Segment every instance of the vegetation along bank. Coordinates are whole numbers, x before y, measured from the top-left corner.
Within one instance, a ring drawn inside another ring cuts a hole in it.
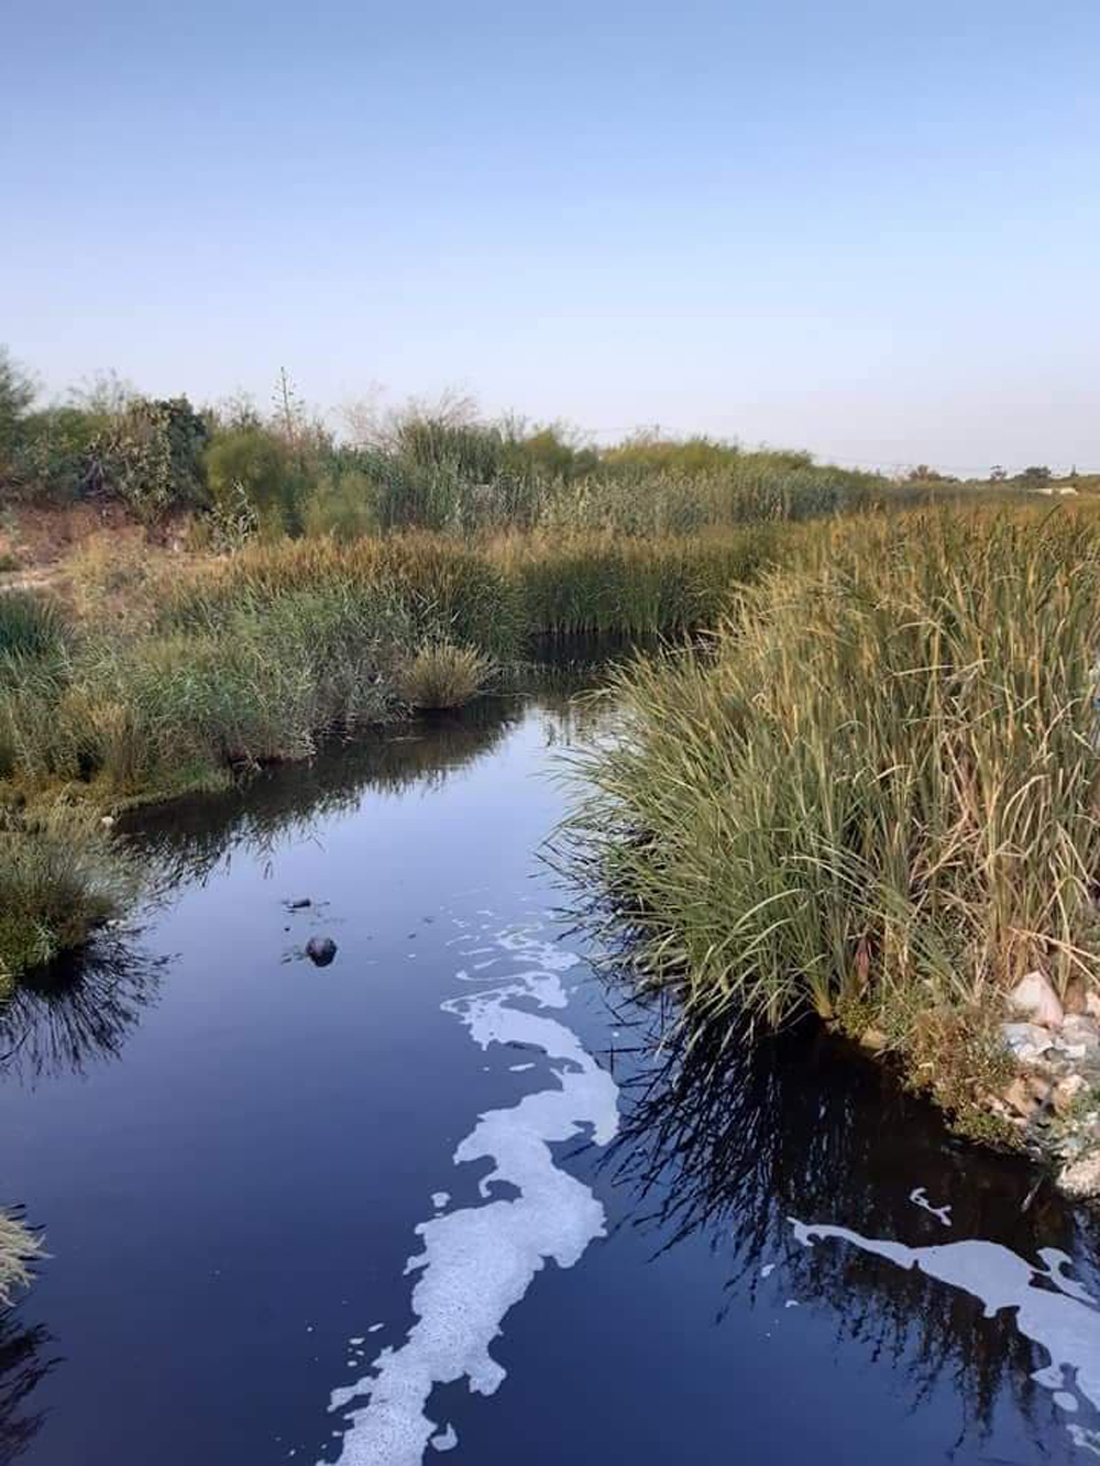
[[[1057,485],[1043,468],[962,485],[923,470],[900,481],[816,464],[806,455],[646,434],[600,450],[561,429],[481,421],[464,402],[357,422],[338,435],[302,409],[284,376],[272,412],[238,404],[197,412],[185,398],[154,402],[108,382],[61,405],[38,407],[27,379],[3,359],[0,381],[0,986],[73,947],[132,900],[139,880],[109,819],[123,807],[223,784],[270,760],[307,757],[322,738],[419,710],[460,706],[544,639],[588,631],[671,638],[668,651],[631,662],[612,682],[618,734],[581,756],[586,793],[571,827],[577,858],[602,882],[615,941],[643,988],[672,990],[692,1031],[736,1033],[735,1013],[774,1025],[812,1013],[895,1063],[973,1135],[1057,1158],[1069,1187],[1090,1192],[1098,1113],[1097,764],[1093,696],[1100,547],[1088,478]],[[684,651],[684,632],[714,634]]]

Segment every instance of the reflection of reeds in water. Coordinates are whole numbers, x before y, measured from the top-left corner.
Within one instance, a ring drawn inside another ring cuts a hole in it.
[[[262,861],[271,859],[279,846],[308,839],[325,820],[353,813],[366,793],[399,797],[413,790],[439,789],[455,774],[492,755],[523,719],[533,712],[542,717],[546,743],[567,740],[577,731],[577,719],[595,717],[572,697],[584,675],[575,671],[561,674],[556,690],[541,688],[527,696],[509,692],[481,697],[459,711],[389,728],[369,730],[346,742],[332,741],[310,762],[267,769],[237,789],[176,802],[162,810],[144,810],[134,817],[131,827],[134,839],[153,870],[153,887],[162,900],[183,884],[206,881],[231,852],[245,851]]]
[[[835,1053],[835,1039],[802,1031],[730,1044],[722,1056],[698,1043],[690,1052],[681,1032],[665,1046],[658,1061],[640,1063],[632,1078],[620,1075],[625,1123],[603,1164],[613,1186],[628,1196],[629,1224],[651,1234],[658,1255],[699,1232],[731,1260],[720,1313],[761,1289],[761,1263],[778,1262],[787,1296],[831,1310],[843,1336],[908,1380],[916,1407],[941,1383],[958,1395],[964,1430],[988,1435],[997,1398],[1006,1390],[1034,1428],[1036,1407],[1052,1408],[1029,1374],[1049,1362],[1018,1333],[1011,1310],[986,1319],[980,1300],[914,1270],[904,1270],[846,1247],[805,1249],[794,1240],[790,1219],[842,1223],[872,1235],[925,1245],[975,1237],[997,1242],[1032,1262],[1039,1247],[1058,1247],[1074,1258],[1086,1282],[1100,1270],[1096,1238],[1073,1209],[1046,1186],[1030,1201],[1034,1172],[1017,1158],[975,1154],[953,1140],[927,1104],[901,1091],[888,1070]],[[911,1192],[920,1185],[937,1202],[951,1204],[951,1231],[912,1203]],[[649,1055],[651,1015],[637,1021]]]
[[[354,812],[367,792],[398,797],[414,788],[438,788],[452,775],[495,750],[522,714],[523,704],[514,698],[484,698],[455,714],[423,719],[394,728],[367,731],[349,742],[331,742],[310,762],[266,770],[235,790],[179,802],[164,810],[144,812],[133,821],[134,838],[154,871],[154,886],[163,900],[182,884],[206,881],[228,855],[241,850],[261,860],[270,859],[281,845],[308,839],[322,821]]]
[[[25,1409],[32,1392],[59,1361],[48,1353],[52,1343],[50,1335],[43,1325],[24,1325],[17,1310],[0,1315],[0,1466],[9,1466],[24,1454],[34,1441],[45,1419],[45,1411]]]
[[[0,1007],[0,1078],[12,1075],[26,1082],[66,1072],[84,1073],[88,1063],[118,1057],[131,1030],[137,1025],[144,1009],[158,998],[163,960],[153,960],[126,941],[102,935],[79,955],[71,955],[41,969],[13,990],[11,997]]]

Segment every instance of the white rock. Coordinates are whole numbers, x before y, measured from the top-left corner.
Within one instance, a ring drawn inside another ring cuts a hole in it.
[[[1026,975],[1011,992],[1009,1000],[1012,1006],[1033,1023],[1041,1024],[1048,1028],[1060,1027],[1064,1019],[1063,1006],[1057,994],[1045,975],[1036,970]]]
[[[1024,1063],[1034,1063],[1051,1043],[1051,1036],[1048,1030],[1033,1023],[1003,1023],[1000,1028],[1005,1045],[1015,1058]]]
[[[1055,1110],[1060,1116],[1069,1112],[1073,1107],[1081,1093],[1087,1088],[1085,1079],[1080,1074],[1070,1074],[1055,1085],[1052,1096],[1052,1103]]]
[[[1064,1193],[1072,1197],[1084,1199],[1100,1195],[1100,1148],[1096,1148],[1064,1167],[1057,1177],[1057,1184]]]
[[[1082,1045],[1091,1050],[1100,1047],[1100,1029],[1093,1018],[1071,1014],[1066,1017],[1063,1025],[1062,1036],[1068,1042],[1074,1045]]]

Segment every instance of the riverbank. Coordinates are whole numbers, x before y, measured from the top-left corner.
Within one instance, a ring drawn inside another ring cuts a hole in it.
[[[607,892],[612,927],[642,989],[672,991],[690,1030],[725,1029],[743,1011],[767,1027],[810,1013],[898,1064],[911,1085],[927,1090],[965,1134],[997,1144],[1031,1148],[1058,1162],[1067,1130],[1084,1132],[1100,1103],[1094,1074],[1060,1115],[1053,1113],[1054,1083],[1038,1093],[1001,1026],[1017,1018],[1011,995],[1021,979],[1036,972],[1085,1024],[1100,974],[1095,876],[1100,856],[1094,662],[1100,635],[1100,535],[1091,516],[932,514],[902,521],[869,518],[835,524],[806,542],[796,564],[769,572],[744,595],[707,652],[670,652],[617,673],[608,696],[618,708],[616,737],[603,738],[578,761],[586,793],[570,827],[579,859]]]
[[[0,884],[0,974],[8,980],[84,940],[92,927],[121,908],[126,871],[109,835],[89,814],[109,820],[124,809],[221,787],[268,763],[310,757],[321,740],[424,710],[458,706],[506,675],[533,645],[587,632],[633,637],[678,636],[717,619],[735,587],[752,578],[779,552],[775,528],[763,525],[692,538],[621,541],[609,536],[506,536],[478,544],[423,534],[360,539],[344,544],[326,537],[250,545],[231,555],[179,557],[153,547],[138,529],[92,538],[61,567],[53,590],[0,595],[0,834],[12,855]]]
[[[641,987],[673,990],[689,1027],[722,1029],[742,1015],[775,1027],[808,1012],[896,1064],[972,1137],[1082,1166],[1100,1141],[1091,1031],[1081,1056],[1056,1033],[1036,1067],[1005,1029],[1021,1019],[1009,996],[1022,979],[1038,973],[1076,1023],[1088,1027],[1100,969],[1100,920],[1091,889],[1100,849],[1091,648],[1100,640],[1100,532],[1087,510],[875,513],[808,525],[762,524],[687,537],[517,534],[472,540],[422,534],[251,543],[231,554],[174,556],[132,529],[81,545],[50,594],[0,596],[5,652],[0,669],[0,836],[10,848],[0,958],[6,982],[80,942],[127,903],[134,873],[110,827],[121,810],[229,786],[265,764],[312,757],[321,740],[463,701],[505,682],[532,647],[588,630],[633,640],[718,626],[703,646],[649,654],[611,678],[619,734],[580,760],[590,794],[571,824],[581,857],[608,893]]]

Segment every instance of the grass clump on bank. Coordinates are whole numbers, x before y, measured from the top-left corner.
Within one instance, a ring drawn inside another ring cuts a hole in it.
[[[26,814],[10,810],[0,810],[0,997],[26,972],[47,963],[66,951],[83,944],[95,929],[122,909],[138,890],[135,870],[93,812],[55,803]]]
[[[472,700],[488,682],[493,672],[493,663],[475,649],[444,643],[425,643],[400,671],[397,684],[401,698],[412,708],[425,711],[440,711],[458,708]]]
[[[27,591],[16,590],[0,595],[0,677],[4,677],[4,667],[11,671],[11,665],[15,659],[44,657],[59,650],[62,640],[62,620],[56,603]]]
[[[1096,981],[1100,944],[1092,886],[1100,859],[1100,776],[1093,700],[1100,633],[1100,533],[1082,516],[937,514],[838,523],[815,535],[794,564],[746,591],[710,650],[638,662],[617,675],[612,694],[622,701],[618,737],[587,752],[581,764],[592,789],[572,825],[634,936],[634,965],[646,987],[676,987],[689,1024],[707,1027],[745,1011],[775,1025],[809,1009],[857,1035],[873,1026],[945,1105],[963,1112],[981,1079],[982,1026],[1014,979],[1039,966],[1064,993],[1074,977]],[[964,1073],[944,1060],[962,1032],[975,1042]]]

